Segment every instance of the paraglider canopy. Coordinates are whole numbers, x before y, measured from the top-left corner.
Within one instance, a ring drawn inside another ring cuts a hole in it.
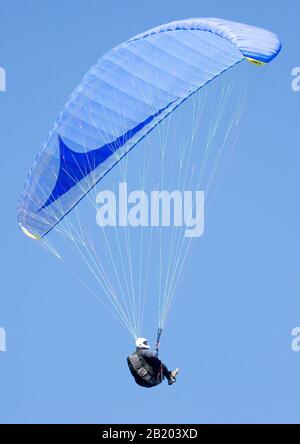
[[[74,91],[40,151],[29,175],[18,208],[19,225],[25,234],[34,239],[40,239],[53,229],[104,176],[146,135],[168,115],[191,95],[234,65],[245,59],[258,65],[270,62],[279,53],[281,46],[279,39],[273,33],[256,27],[215,18],[180,20],[164,25],[134,37],[103,55],[84,77],[81,83]]]

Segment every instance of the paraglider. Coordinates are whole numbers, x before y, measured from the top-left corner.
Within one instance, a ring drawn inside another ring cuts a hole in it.
[[[55,243],[53,237],[57,235],[69,242],[95,280],[97,288],[90,291],[97,296],[104,294],[121,321],[136,341],[141,335],[146,297],[158,306],[158,328],[162,331],[188,255],[192,238],[184,239],[180,235],[177,227],[152,229],[140,226],[134,229],[113,226],[109,232],[102,229],[103,237],[93,235],[90,222],[85,228],[79,210],[88,215],[87,205],[89,201],[97,210],[95,189],[110,180],[115,188],[114,174],[119,174],[122,180],[140,181],[141,189],[170,187],[173,179],[177,189],[188,190],[202,188],[208,195],[224,157],[224,147],[229,144],[231,133],[238,128],[250,92],[246,84],[243,91],[235,72],[244,62],[248,65],[262,66],[273,60],[280,53],[281,43],[275,34],[260,28],[217,18],[197,18],[177,21],[151,29],[128,40],[104,54],[88,72],[70,97],[41,148],[27,179],[18,207],[18,222],[23,233],[43,245],[59,259],[67,263],[60,250],[61,242]],[[128,362],[132,371],[135,364],[145,367],[146,358],[140,347]],[[182,116],[172,131],[168,131],[171,120],[180,111],[193,114],[185,126]],[[154,378],[161,382],[164,374],[171,382],[176,376],[163,367],[163,372],[150,374],[152,386]],[[155,302],[147,284],[150,275],[158,297]],[[143,148],[154,134],[161,143],[151,143],[147,150]],[[144,156],[144,165],[138,170],[139,159]],[[236,102],[230,98],[235,91],[238,95]],[[211,84],[214,99],[208,99]],[[231,107],[231,112],[224,111],[227,104]],[[73,255],[68,254],[68,259],[73,262]],[[222,89],[218,93],[218,80]],[[168,136],[174,139],[168,144]],[[176,129],[183,138],[177,137]],[[231,80],[230,86],[224,83]],[[85,275],[81,280],[88,281]]]
[[[137,338],[136,343],[136,351],[127,358],[127,362],[131,373],[137,384],[143,387],[150,388],[160,384],[166,378],[168,382],[168,385],[173,385],[176,381],[176,377],[179,371],[178,367],[172,371],[167,368],[166,364],[161,361],[158,357],[159,349],[159,339],[162,332],[159,329],[157,341],[155,348],[151,351],[146,338]]]

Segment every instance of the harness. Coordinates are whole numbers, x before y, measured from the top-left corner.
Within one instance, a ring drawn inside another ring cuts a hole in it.
[[[127,358],[127,362],[130,370],[137,384],[144,387],[150,388],[155,386],[161,383],[164,379],[162,367],[160,360],[158,368],[156,368],[148,363],[142,354],[138,350],[132,354]]]

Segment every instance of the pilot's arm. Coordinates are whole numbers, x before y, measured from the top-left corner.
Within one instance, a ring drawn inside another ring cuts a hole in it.
[[[158,349],[151,350],[147,349],[142,349],[144,350],[140,350],[140,353],[145,357],[150,359],[153,358],[157,358],[158,356]]]

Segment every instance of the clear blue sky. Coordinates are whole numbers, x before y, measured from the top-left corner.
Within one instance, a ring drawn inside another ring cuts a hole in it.
[[[300,95],[291,90],[291,68],[300,65],[299,39],[300,5],[296,0],[283,2],[256,0],[249,2],[205,0],[153,0],[149,2],[138,0],[64,0],[58,1],[0,0],[0,65],[7,70],[7,93],[0,93],[1,199],[1,256],[0,325],[7,331],[7,353],[0,353],[0,422],[200,423],[231,422],[299,422],[299,385],[300,355],[291,351],[291,330],[300,324],[299,237],[300,216],[299,203],[299,113]],[[161,352],[170,366],[179,366],[182,370],[178,383],[170,389],[166,384],[148,392],[135,386],[127,369],[125,358],[132,348],[131,338],[115,324],[97,301],[86,294],[82,287],[48,255],[19,233],[16,221],[16,204],[27,173],[38,149],[72,89],[102,53],[130,37],[156,25],[176,19],[209,16],[221,17],[265,27],[277,33],[285,44],[282,53],[269,69],[268,76],[244,127],[242,136],[219,189],[201,247],[192,262],[171,313]]]

